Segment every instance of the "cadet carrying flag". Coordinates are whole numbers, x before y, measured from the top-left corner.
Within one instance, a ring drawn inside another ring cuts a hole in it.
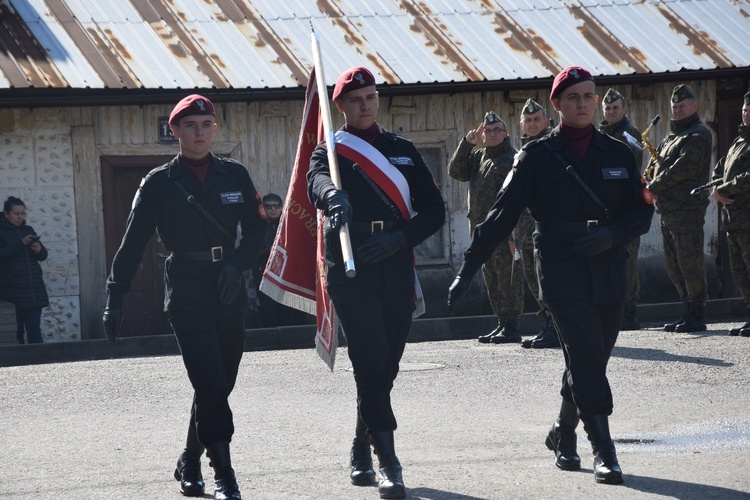
[[[315,73],[313,69],[307,88],[303,116],[294,168],[277,235],[259,288],[264,293],[276,301],[296,309],[315,315],[317,319],[315,343],[317,352],[332,371],[338,342],[336,321],[332,302],[326,291],[326,282],[324,257],[325,253],[323,234],[323,212],[315,209],[308,199],[306,175],[309,169],[311,155],[317,145],[324,138]]]

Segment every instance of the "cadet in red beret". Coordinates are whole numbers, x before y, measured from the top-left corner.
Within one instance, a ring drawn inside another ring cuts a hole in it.
[[[367,485],[375,480],[371,449],[371,444],[379,460],[379,491],[381,498],[404,498],[406,493],[400,463],[395,453],[394,432],[397,426],[390,396],[410,329],[415,305],[415,278],[413,248],[441,228],[445,217],[444,202],[429,169],[413,143],[382,128],[376,123],[379,101],[373,74],[361,65],[343,73],[337,80],[333,95],[337,109],[344,115],[345,125],[336,134],[338,160],[342,189],[336,189],[331,179],[326,146],[321,143],[312,154],[308,176],[308,191],[311,201],[326,214],[326,252],[327,288],[344,331],[357,389],[357,420],[351,452],[350,481],[356,485]],[[346,278],[338,232],[342,224],[348,224],[356,266],[356,277]],[[409,208],[418,214],[412,217]]]
[[[607,365],[619,333],[626,297],[626,244],[649,230],[653,213],[652,205],[633,155],[625,144],[595,129],[592,123],[598,103],[594,81],[589,71],[580,67],[569,67],[558,74],[552,86],[551,103],[560,116],[560,125],[543,138],[526,144],[516,156],[513,170],[484,222],[477,226],[458,275],[448,291],[451,308],[466,292],[473,276],[499,245],[508,238],[523,210],[528,208],[536,222],[534,241],[540,296],[552,315],[563,348],[565,365],[562,380],[560,412],[545,440],[545,445],[555,453],[555,465],[562,470],[579,470],[582,464],[576,448],[576,430],[580,418],[593,448],[595,480],[600,483],[619,484],[623,478],[610,432],[608,418],[613,409],[613,399],[606,373]]]
[[[214,106],[208,98],[195,94],[182,99],[173,109],[169,122],[180,144],[180,153],[169,162],[149,172],[136,191],[124,236],[113,261],[107,284],[108,299],[103,319],[105,331],[111,344],[115,344],[123,316],[124,298],[139,267],[145,246],[157,230],[164,247],[171,252],[165,263],[165,309],[178,342],[188,377],[194,389],[185,448],[178,459],[174,474],[184,496],[203,496],[205,488],[200,461],[204,451],[210,456],[216,482],[215,499],[241,499],[231,460],[229,443],[235,430],[228,398],[234,386],[243,352],[245,335],[244,320],[247,299],[242,282],[242,271],[250,266],[264,246],[267,223],[260,198],[245,167],[236,161],[215,156],[210,152],[217,127]],[[242,234],[239,245],[235,245],[238,223]]]

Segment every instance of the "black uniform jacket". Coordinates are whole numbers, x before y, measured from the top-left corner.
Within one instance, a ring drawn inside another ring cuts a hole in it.
[[[172,252],[187,251],[208,251],[213,247],[220,246],[231,251],[235,244],[234,238],[230,241],[190,203],[175,183],[178,179],[188,192],[232,235],[236,235],[238,222],[241,228],[242,237],[236,250],[221,263],[184,261],[169,259],[166,268],[166,309],[178,304],[182,307],[188,307],[212,297],[217,301],[215,284],[197,294],[195,290],[180,290],[179,283],[187,283],[191,279],[204,279],[214,281],[218,266],[228,262],[241,270],[248,269],[264,246],[267,225],[260,198],[245,167],[237,161],[212,155],[209,170],[204,184],[180,165],[178,157],[148,173],[135,195],[122,242],[114,259],[107,285],[110,294],[126,294],[139,265],[145,247],[156,229],[165,248]]]
[[[623,302],[626,293],[625,262],[628,254],[623,245],[649,230],[653,211],[632,154],[625,144],[595,130],[585,158],[581,160],[563,136],[559,127],[542,139],[528,143],[518,154],[514,169],[484,222],[475,228],[471,245],[465,255],[464,269],[473,274],[491,254],[499,242],[504,241],[514,228],[522,210],[528,206],[539,227],[533,236],[537,270],[543,297],[584,299],[599,303]],[[573,251],[573,242],[586,233],[563,230],[570,223],[584,223],[594,219],[612,231],[614,246],[609,250],[588,259]],[[604,211],[565,168],[569,164],[610,211],[611,218],[608,222]],[[554,151],[562,154],[565,164],[556,157]]]
[[[21,308],[43,308],[49,305],[48,296],[43,279],[43,273],[39,262],[44,261],[48,256],[48,252],[44,244],[38,254],[22,243],[23,238],[31,234],[36,234],[33,228],[25,223],[15,226],[0,213],[0,299],[5,299]]]
[[[395,222],[397,229],[404,234],[407,247],[394,255],[374,264],[365,264],[357,260],[356,249],[370,237],[370,233],[354,230],[352,226],[358,224],[368,224],[372,221],[397,221],[401,220],[379,196],[360,173],[355,170],[352,162],[338,154],[338,163],[343,190],[347,192],[353,211],[353,219],[350,230],[356,270],[356,278],[346,278],[338,232],[325,231],[327,275],[327,283],[332,284],[352,284],[373,288],[394,288],[414,285],[413,256],[412,248],[440,229],[445,220],[445,206],[439,190],[422,157],[412,142],[381,128],[380,133],[372,145],[384,155],[404,176],[408,182],[413,212],[418,212],[409,221]],[[310,200],[317,208],[325,210],[324,195],[335,188],[330,177],[326,146],[320,143],[312,154],[308,176],[308,193]]]

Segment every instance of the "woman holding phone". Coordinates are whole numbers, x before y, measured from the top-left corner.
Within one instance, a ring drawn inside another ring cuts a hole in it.
[[[17,341],[23,345],[27,334],[29,344],[42,342],[40,323],[42,308],[49,306],[48,297],[42,275],[42,270],[39,263],[47,258],[48,253],[32,227],[26,224],[26,205],[18,198],[11,196],[4,202],[3,214],[0,218],[0,298],[7,300],[15,305],[17,328]]]

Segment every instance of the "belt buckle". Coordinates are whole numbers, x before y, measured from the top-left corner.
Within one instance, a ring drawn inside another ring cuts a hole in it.
[[[383,232],[384,228],[384,221],[372,221],[371,224],[371,234],[375,234],[378,233]]]
[[[211,261],[214,262],[218,262],[223,260],[223,247],[221,246],[211,247]]]
[[[598,227],[599,223],[599,221],[597,220],[587,220],[586,225],[587,230],[590,230],[595,229]]]

